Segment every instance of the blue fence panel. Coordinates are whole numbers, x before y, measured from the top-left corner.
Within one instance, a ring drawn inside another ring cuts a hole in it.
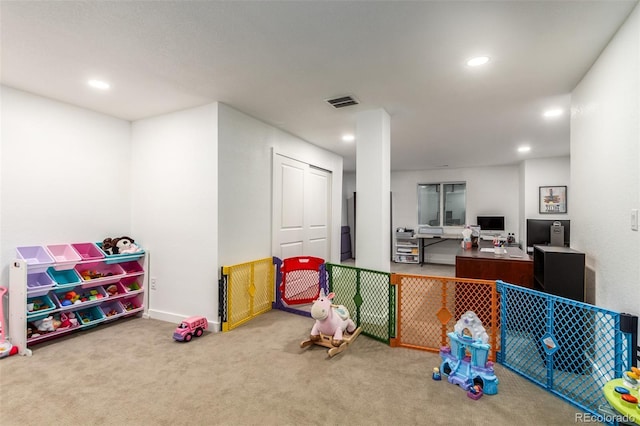
[[[607,382],[622,375],[635,361],[631,355],[631,334],[621,331],[621,314],[587,304],[498,281],[498,290],[501,300],[501,351],[498,356],[499,362],[587,412],[597,415],[601,414],[600,408],[608,405],[601,389]]]

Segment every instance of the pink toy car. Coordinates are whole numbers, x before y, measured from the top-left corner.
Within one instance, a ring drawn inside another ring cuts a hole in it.
[[[183,341],[187,342],[191,341],[193,337],[200,337],[208,327],[208,321],[205,317],[201,316],[194,316],[185,319],[181,322],[174,332],[173,335],[174,340],[179,341]]]

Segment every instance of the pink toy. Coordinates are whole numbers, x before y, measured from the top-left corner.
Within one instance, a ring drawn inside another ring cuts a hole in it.
[[[200,316],[194,316],[185,319],[181,322],[175,330],[173,336],[174,340],[187,342],[191,341],[193,337],[200,337],[208,327],[208,321],[206,317]]]
[[[345,306],[332,304],[331,300],[336,295],[332,292],[325,296],[324,288],[320,292],[319,298],[315,300],[311,308],[311,317],[316,319],[311,331],[309,340],[303,341],[301,347],[306,347],[312,344],[317,344],[330,348],[329,355],[332,356],[342,351],[361,331],[350,318],[349,312]],[[345,332],[350,335],[344,336]]]

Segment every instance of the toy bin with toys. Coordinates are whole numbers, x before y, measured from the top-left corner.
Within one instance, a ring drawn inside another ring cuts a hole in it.
[[[107,321],[115,319],[125,314],[125,310],[123,306],[119,301],[115,300],[115,301],[108,303],[100,305],[100,308],[105,316],[105,320]]]
[[[120,283],[124,288],[127,293],[136,293],[141,291],[142,290],[142,286],[140,284],[139,277],[135,276],[131,277],[126,277],[122,279],[121,279]]]
[[[81,284],[81,279],[79,275],[75,269],[57,270],[52,267],[47,270],[47,274],[51,277],[54,282],[53,290],[72,288]]]
[[[144,270],[141,264],[136,261],[127,261],[125,262],[118,263],[119,266],[122,267],[125,272],[128,276],[132,276],[144,274]]]
[[[88,288],[83,288],[81,285],[72,289],[65,289],[61,291],[53,291],[51,294],[53,299],[61,308],[72,307],[82,307],[89,306],[101,303],[109,297],[103,287],[99,286]]]
[[[31,273],[42,272],[46,271],[48,267],[54,264],[54,260],[47,249],[43,246],[22,246],[16,248],[16,255],[18,259],[22,259],[26,262]]]
[[[32,297],[45,295],[54,287],[55,283],[51,278],[46,272],[27,273],[27,296]]]
[[[67,332],[71,330],[79,328],[79,323],[74,312],[56,312],[50,315],[41,315],[40,318],[29,318],[27,322],[27,337],[29,343],[33,343],[51,338]]]
[[[136,313],[142,310],[142,305],[143,307],[141,296],[143,295],[136,295],[136,296],[124,298],[121,302],[125,310],[125,315],[128,315]]]
[[[109,284],[104,285],[103,287],[106,293],[109,298],[119,298],[127,294],[127,292],[125,288],[120,282],[117,283]]]
[[[135,261],[143,257],[145,253],[144,249],[136,245],[135,244],[135,248],[131,249],[126,253],[111,254],[104,250],[104,242],[98,242],[94,244],[100,249],[104,255],[104,261],[109,264],[114,263],[118,263],[130,261]]]
[[[47,316],[47,313],[57,308],[57,306],[51,298],[47,294],[39,296],[31,297],[27,297],[27,319],[36,319]]]
[[[107,264],[103,262],[94,262],[79,264],[75,268],[81,278],[83,286],[90,286],[118,282],[125,273],[124,269],[117,264]]]
[[[106,317],[103,312],[98,306],[94,306],[79,310],[74,312],[78,320],[81,328],[91,327],[99,323],[104,321]]]
[[[46,246],[46,248],[54,259],[55,263],[52,267],[56,270],[68,270],[73,268],[77,263],[81,261],[81,257],[73,247],[69,244],[52,244]]]
[[[105,255],[99,247],[93,243],[89,242],[82,242],[80,243],[72,243],[71,245],[81,258],[82,261],[100,260],[104,259]]]

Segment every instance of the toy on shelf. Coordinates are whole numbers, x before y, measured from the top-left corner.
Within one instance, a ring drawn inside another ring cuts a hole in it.
[[[309,339],[300,343],[301,349],[315,344],[329,348],[328,353],[331,357],[345,350],[348,346],[361,332],[361,327],[357,327],[351,318],[347,308],[342,305],[335,305],[330,302],[336,295],[332,292],[325,296],[324,289],[321,289],[318,299],[314,301],[311,310],[311,315],[315,322],[312,328]]]
[[[136,244],[132,238],[125,236],[121,237],[113,238],[106,238],[103,240],[101,248],[107,255],[128,254],[137,253],[143,250]]]
[[[442,360],[440,371],[448,377],[448,382],[462,387],[471,399],[479,399],[483,394],[492,395],[497,393],[498,380],[494,373],[493,362],[487,361],[490,348],[486,331],[478,317],[474,312],[468,311],[459,319],[454,328],[454,332],[447,333],[450,340],[450,347],[441,347],[440,354]]]

